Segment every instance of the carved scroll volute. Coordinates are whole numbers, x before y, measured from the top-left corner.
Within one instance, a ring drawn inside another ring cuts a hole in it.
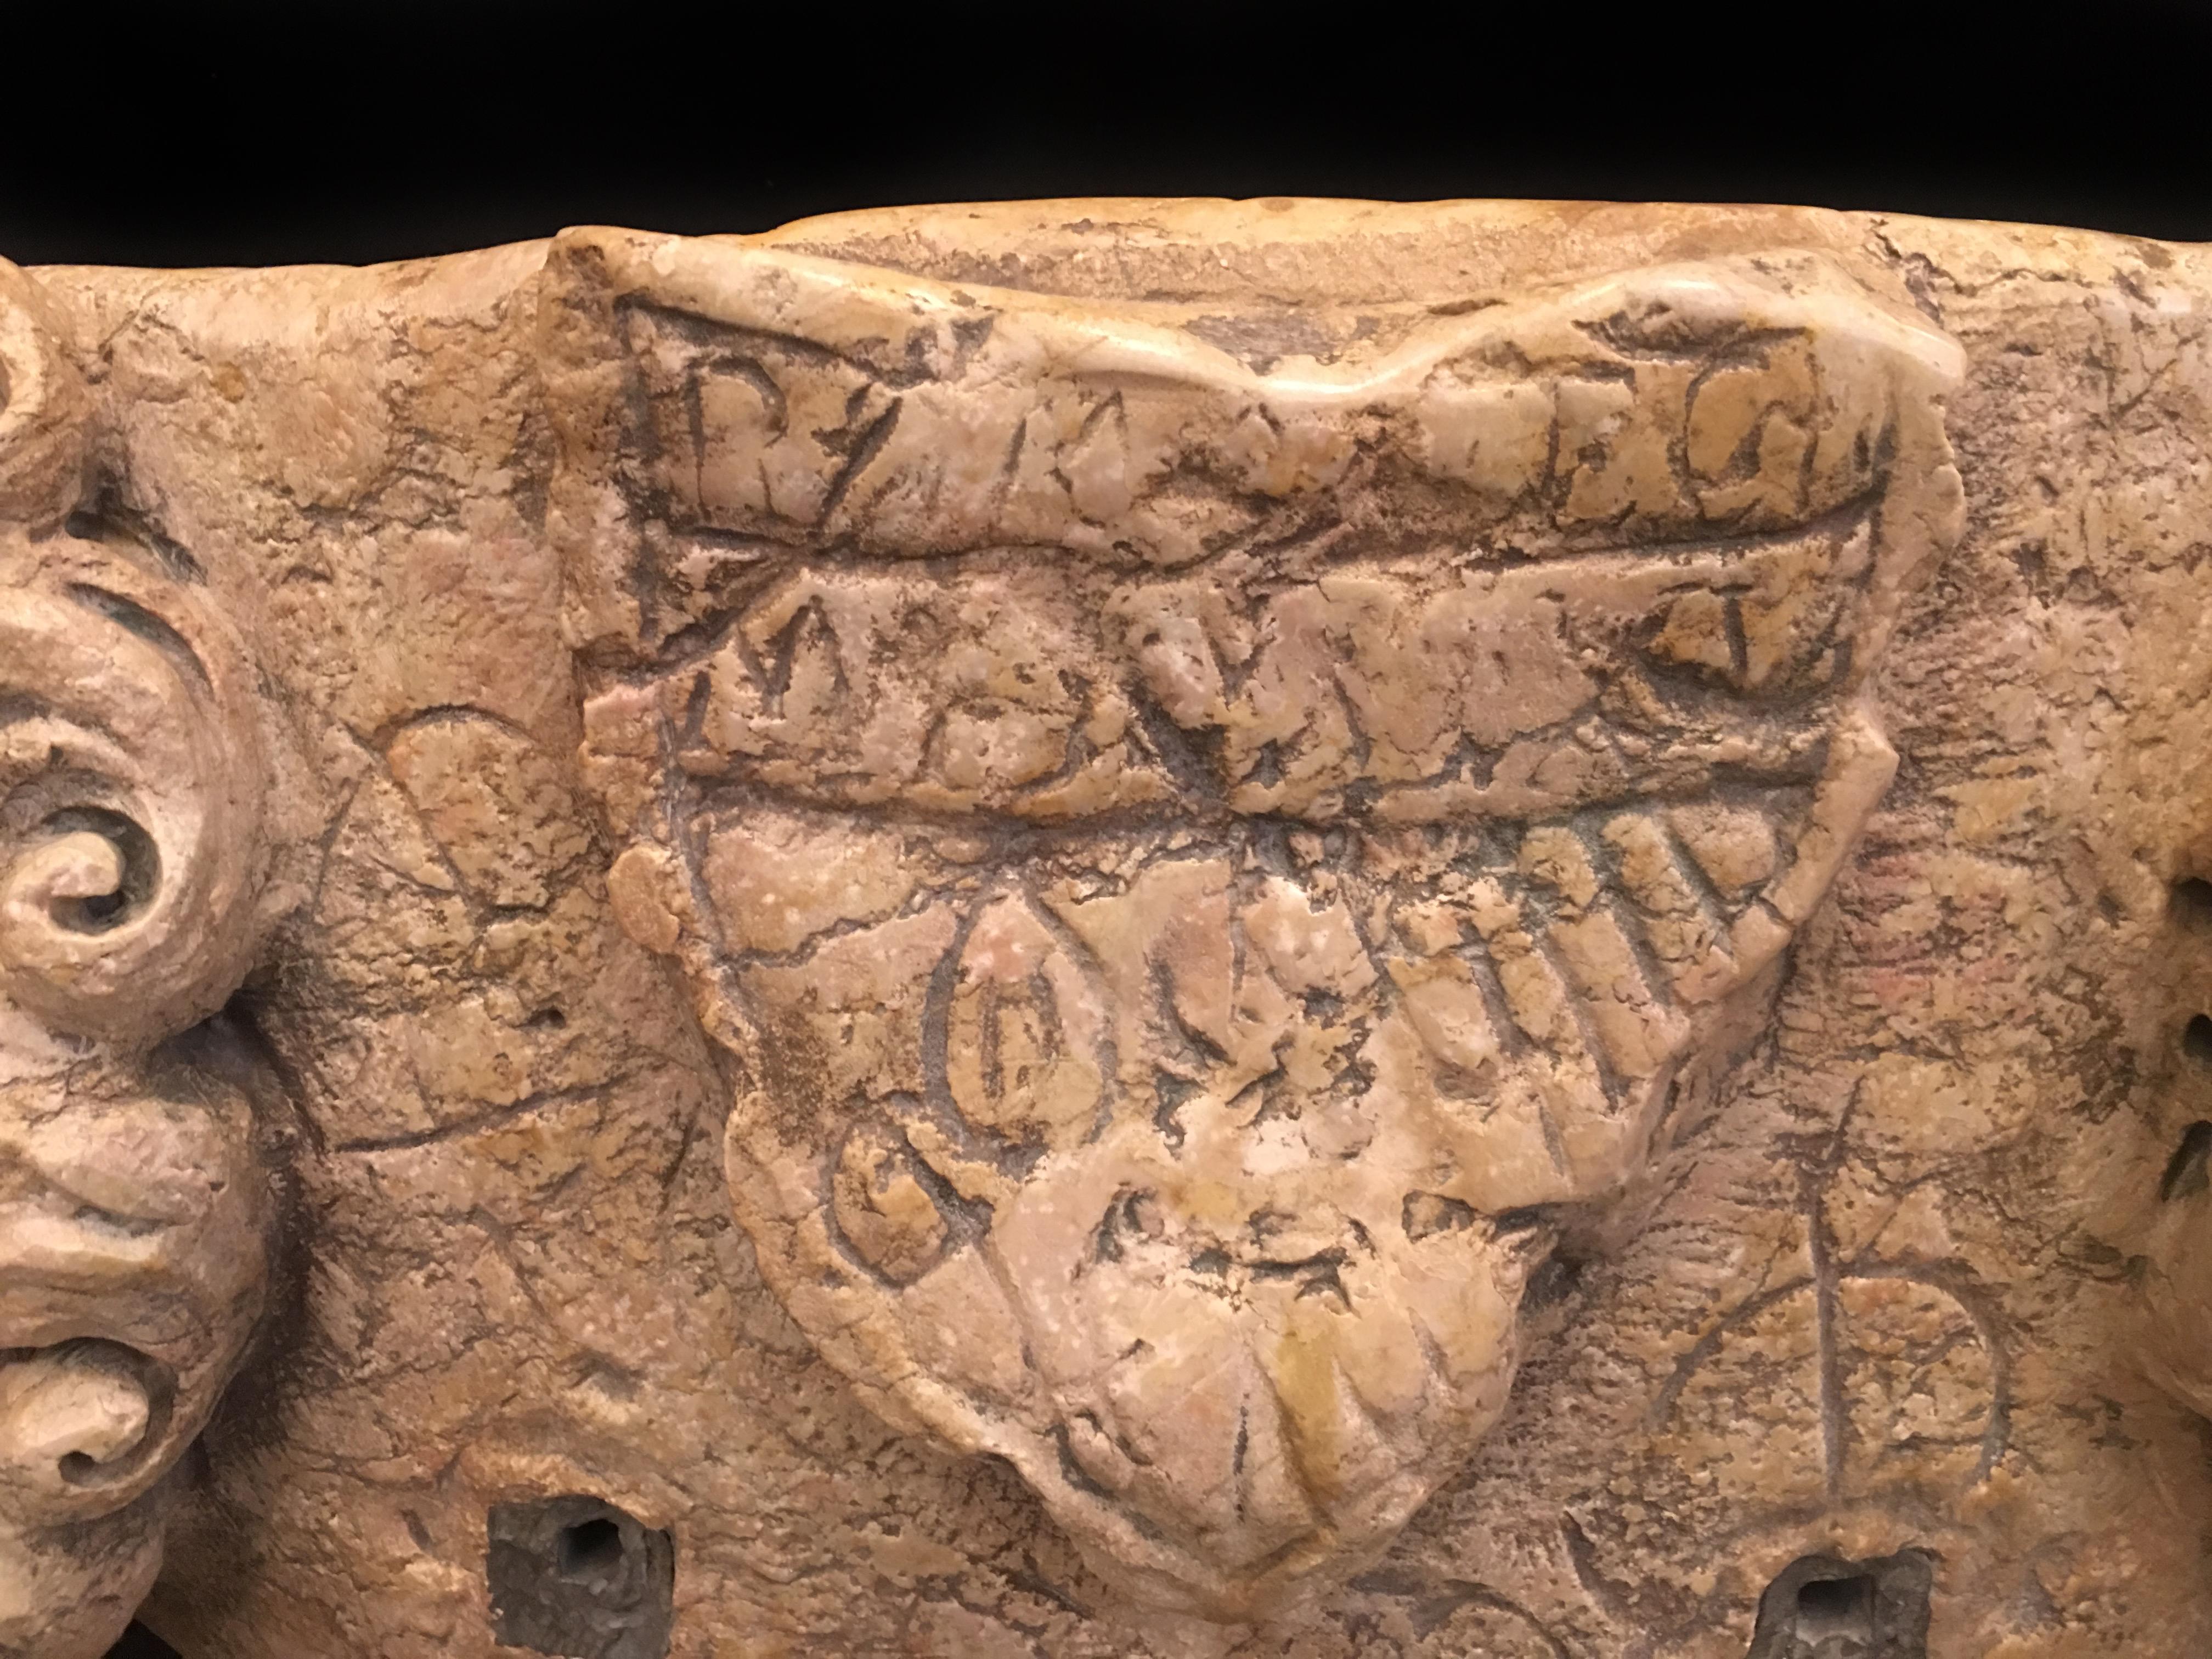
[[[0,1517],[19,1533],[20,1571],[53,1588],[25,1609],[0,1601],[0,1653],[70,1654],[46,1621],[84,1601],[109,1603],[109,1617],[91,1619],[82,1652],[100,1653],[135,1607],[159,1566],[159,1530],[173,1470],[234,1374],[264,1308],[272,1201],[257,1154],[258,1126],[273,1091],[234,1036],[218,1026],[198,1031],[147,1066],[84,1066],[72,1078],[63,1105],[45,1078],[0,1086]]]
[[[211,617],[186,617],[180,592],[157,593],[156,584],[105,548],[67,542],[17,545],[7,562],[33,567],[34,580],[0,596],[0,992],[56,1030],[132,1047],[147,1044],[215,1012],[243,976],[254,942],[253,890],[265,857],[260,823],[262,770],[251,724],[240,716],[243,668],[235,647]]]
[[[275,1089],[244,1040],[216,1016],[252,964],[268,863],[266,751],[241,643],[196,587],[130,538],[70,518],[85,489],[90,404],[28,278],[0,269],[0,1655],[70,1659],[105,1651],[158,1571],[170,1475],[234,1374],[264,1310],[273,1201],[256,1142]]]

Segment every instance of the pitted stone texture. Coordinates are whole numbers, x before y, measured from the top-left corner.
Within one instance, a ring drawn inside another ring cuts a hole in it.
[[[0,432],[0,512],[44,549],[82,506],[150,586],[107,592],[242,642],[267,787],[260,851],[203,836],[179,872],[243,871],[213,969],[162,1006],[231,1001],[296,1113],[298,1227],[271,1343],[176,1477],[167,1565],[143,1615],[193,1659],[493,1655],[489,1516],[584,1493],[672,1540],[672,1655],[1742,1656],[1792,1564],[1929,1560],[1928,1651],[1946,1659],[2195,1653],[2212,1645],[2203,1173],[2212,971],[2188,884],[2212,878],[2206,453],[2212,271],[2198,251],[2056,231],[1761,209],[1096,201],[866,214],[702,242],[611,231],[371,271],[31,273],[9,295],[67,362]],[[129,1434],[131,1407],[106,1372],[54,1383],[89,1456]],[[30,874],[65,906],[120,891],[100,848],[51,836]],[[7,1026],[8,1049],[64,1070],[76,1031]]]
[[[1511,1382],[1522,1289],[1571,1214],[1631,1185],[1672,1088],[1814,909],[1896,766],[1864,692],[1901,602],[1957,537],[1959,495],[1939,407],[1962,364],[1942,333],[1816,258],[1660,266],[1470,311],[1431,305],[1310,353],[1248,363],[1218,346],[1224,313],[934,284],[766,250],[595,233],[556,243],[539,310],[559,452],[550,515],[571,562],[570,619],[587,657],[622,665],[585,703],[584,771],[620,841],[633,936],[683,962],[735,1081],[728,1173],[769,1280],[829,1358],[893,1415],[1012,1461],[1098,1566],[1145,1604],[1237,1620],[1364,1566],[1498,1419]]]
[[[179,1464],[231,1382],[268,1305],[271,1244],[283,1194],[268,1158],[288,1132],[281,1085],[248,1032],[222,1015],[294,891],[282,882],[283,811],[270,811],[272,727],[236,627],[199,594],[196,563],[118,506],[100,480],[82,373],[61,346],[43,295],[19,271],[0,265],[0,1653],[33,1659],[94,1659],[123,1628],[158,1571]]]

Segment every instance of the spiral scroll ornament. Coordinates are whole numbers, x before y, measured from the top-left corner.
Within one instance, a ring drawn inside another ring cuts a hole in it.
[[[242,716],[244,665],[234,641],[217,621],[100,544],[62,542],[14,549],[16,563],[36,563],[39,579],[0,592],[0,993],[58,1031],[137,1047],[156,1041],[215,1012],[242,977],[252,951],[253,894],[265,857],[261,812],[264,766],[252,723]]]
[[[94,444],[90,401],[28,279],[0,264],[0,1659],[88,1659],[105,1652],[154,1581],[179,1463],[241,1364],[265,1306],[276,1202],[262,1145],[278,1091],[251,1038],[219,1013],[253,963],[269,864],[268,753],[246,650],[198,585],[105,519],[77,520]]]

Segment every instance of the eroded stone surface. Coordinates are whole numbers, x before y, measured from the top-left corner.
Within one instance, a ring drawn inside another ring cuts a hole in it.
[[[1010,1460],[1099,1567],[1143,1601],[1234,1619],[1370,1562],[1503,1411],[1519,1346],[1517,1306],[1570,1208],[1620,1194],[1639,1170],[1668,1094],[1817,904],[1896,765],[1862,692],[1905,592],[1956,538],[1959,495],[1939,409],[1960,367],[1948,339],[1816,260],[1663,266],[1515,303],[1389,317],[1389,348],[1240,362],[1177,307],[1085,303],[872,275],[781,252],[588,234],[556,244],[539,306],[560,454],[550,500],[586,659],[647,661],[585,702],[584,776],[609,807],[634,937],[680,959],[737,1079],[727,1170],[769,1281],[829,1359],[903,1418]]]
[[[0,1651],[56,1659],[103,1654],[158,1571],[177,1466],[231,1380],[264,1311],[281,1189],[267,1155],[289,1127],[269,1060],[221,1010],[250,967],[275,911],[269,763],[258,691],[236,630],[194,592],[194,570],[156,538],[107,520],[79,493],[89,434],[79,370],[60,351],[41,298],[12,270],[0,285],[9,313],[0,334],[9,400],[0,422]]]
[[[1272,203],[1079,203],[862,215],[703,241],[611,231],[374,271],[28,273],[3,295],[1,949],[10,1139],[6,1618],[23,1652],[96,1652],[169,1552],[144,1616],[189,1656],[492,1654],[501,1615],[547,1652],[628,1577],[532,1532],[545,1594],[500,1614],[496,1516],[607,1516],[672,1551],[672,1654],[1725,1656],[1875,1624],[1940,1656],[2188,1653],[2205,1645],[2212,1037],[2204,708],[2208,280],[2197,252],[2069,233],[1766,210]],[[1843,1565],[1907,1563],[1856,1607]]]

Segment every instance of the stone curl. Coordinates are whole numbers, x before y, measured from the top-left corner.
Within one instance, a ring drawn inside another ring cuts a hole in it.
[[[28,577],[0,592],[0,993],[58,1031],[141,1048],[216,1012],[245,975],[254,946],[254,895],[265,865],[264,763],[245,699],[243,656],[228,629],[180,584],[157,582],[107,544],[57,538],[0,550]]]
[[[157,1573],[179,1465],[237,1371],[265,1310],[277,1193],[263,1152],[280,1091],[247,1033],[220,1015],[254,961],[268,882],[267,760],[246,651],[204,596],[197,566],[154,536],[128,535],[98,513],[80,516],[94,443],[87,392],[22,273],[0,266],[0,1659],[93,1659],[118,1634]]]

